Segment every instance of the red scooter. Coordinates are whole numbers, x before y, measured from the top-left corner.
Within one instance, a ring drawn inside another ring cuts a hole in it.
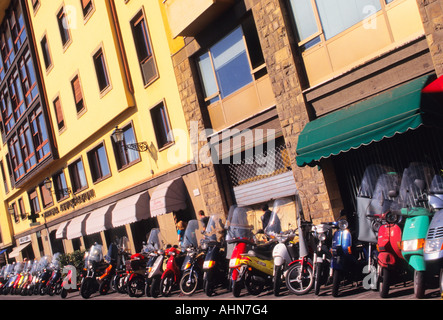
[[[178,287],[181,278],[181,274],[180,267],[183,262],[185,255],[181,254],[181,251],[176,247],[178,246],[173,246],[165,251],[165,255],[169,257],[167,262],[166,267],[161,277],[160,286],[160,294],[165,297],[170,295],[174,287]]]
[[[247,218],[247,213],[250,209],[246,207],[242,207],[232,206],[230,209],[225,227],[227,230],[226,240],[227,244],[227,257],[230,257],[229,267],[230,269],[230,284],[234,296],[237,297],[239,296],[244,284],[243,281],[238,281],[241,264],[242,255],[248,251],[254,243],[253,238],[252,228],[249,224]]]
[[[393,277],[399,275],[403,275],[407,269],[404,259],[401,252],[402,228],[399,202],[396,200],[400,184],[400,176],[395,173],[391,172],[386,174],[382,174],[378,179],[373,198],[371,202],[371,207],[373,210],[368,217],[373,223],[374,231],[378,232],[377,248],[378,252],[377,281],[379,288],[380,296],[385,299],[388,295],[390,287],[393,282]]]

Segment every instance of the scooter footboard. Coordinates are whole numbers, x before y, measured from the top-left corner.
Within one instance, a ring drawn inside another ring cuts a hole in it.
[[[426,271],[426,264],[423,256],[421,255],[415,254],[410,256],[409,255],[409,259],[407,259],[410,266],[411,266],[417,271]]]

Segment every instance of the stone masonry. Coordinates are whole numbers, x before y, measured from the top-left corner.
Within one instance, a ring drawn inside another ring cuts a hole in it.
[[[290,157],[293,173],[302,201],[305,218],[309,219],[309,214],[315,223],[336,218],[342,206],[336,183],[335,176],[328,176],[328,180],[325,179],[324,167],[320,172],[317,167],[305,167],[301,168],[296,165],[296,149],[299,135],[306,124],[310,121],[302,90],[301,82],[303,79],[301,69],[297,66],[298,61],[286,27],[285,18],[284,4],[278,0],[251,0],[246,2],[252,9],[266,62],[268,72],[270,76],[277,103],[277,110]]]
[[[417,0],[417,4],[419,9],[428,43],[437,76],[441,76],[443,73],[443,0]]]

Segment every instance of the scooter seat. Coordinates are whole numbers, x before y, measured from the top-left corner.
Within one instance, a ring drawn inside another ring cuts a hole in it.
[[[257,246],[252,250],[249,251],[248,254],[255,257],[266,260],[272,260],[273,258],[272,256],[273,248],[275,244],[273,243],[265,243],[267,244]]]

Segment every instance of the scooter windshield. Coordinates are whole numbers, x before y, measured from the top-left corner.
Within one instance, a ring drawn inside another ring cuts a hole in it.
[[[296,214],[297,206],[291,198],[283,198],[281,199],[277,199],[274,201],[272,210],[270,218],[268,224],[265,229],[264,232],[269,235],[276,235],[295,227],[296,223]]]
[[[88,256],[88,262],[100,262],[102,259],[103,261],[102,245],[100,244],[94,244],[90,249]]]
[[[252,226],[248,223],[247,212],[252,209],[245,207],[232,207],[229,213],[228,219],[226,224],[228,229],[227,231],[227,235],[226,239],[229,240],[237,238],[243,238],[252,239],[253,236],[252,231]]]
[[[215,214],[210,216],[208,221],[206,229],[204,233],[205,239],[205,241],[220,241],[223,234],[224,227],[226,223],[225,218],[223,214]]]
[[[389,195],[391,191],[399,192],[400,184],[401,180],[399,175],[393,171],[389,173],[383,174],[378,178],[377,182],[371,202],[368,214],[371,215],[384,213],[390,210],[393,211],[398,211],[401,209],[399,201],[397,197],[391,198]]]
[[[393,170],[379,164],[373,164],[366,167],[365,171],[362,178],[360,188],[358,192],[357,197],[372,198],[379,176],[382,174],[393,171]]]
[[[182,248],[194,247],[196,248],[198,247],[197,234],[199,228],[199,224],[198,220],[190,220],[187,225],[184,235],[182,244],[181,245]]]
[[[443,194],[443,177],[440,175],[434,175],[433,179],[430,186],[430,193],[433,194]]]
[[[48,266],[49,262],[49,257],[47,256],[43,256],[39,261],[38,266],[38,270],[42,270]]]
[[[52,259],[50,267],[52,268],[50,269],[59,269],[61,265],[60,259],[61,255],[61,253],[57,252],[59,253],[55,253]]]
[[[18,262],[15,266],[14,271],[14,273],[19,274],[17,273],[21,273],[24,269],[24,264],[22,262]]]
[[[418,201],[421,199],[426,199],[426,195],[424,192],[428,190],[431,183],[432,178],[434,174],[433,169],[428,165],[424,163],[411,163],[408,168],[405,169],[402,176],[402,180],[400,188],[400,203],[403,208],[417,207],[421,207],[426,206],[426,201]]]
[[[161,229],[155,228],[151,230],[147,239],[147,245],[146,250],[148,250],[148,252],[158,250],[164,247],[165,243],[165,241],[162,236],[160,230]]]

